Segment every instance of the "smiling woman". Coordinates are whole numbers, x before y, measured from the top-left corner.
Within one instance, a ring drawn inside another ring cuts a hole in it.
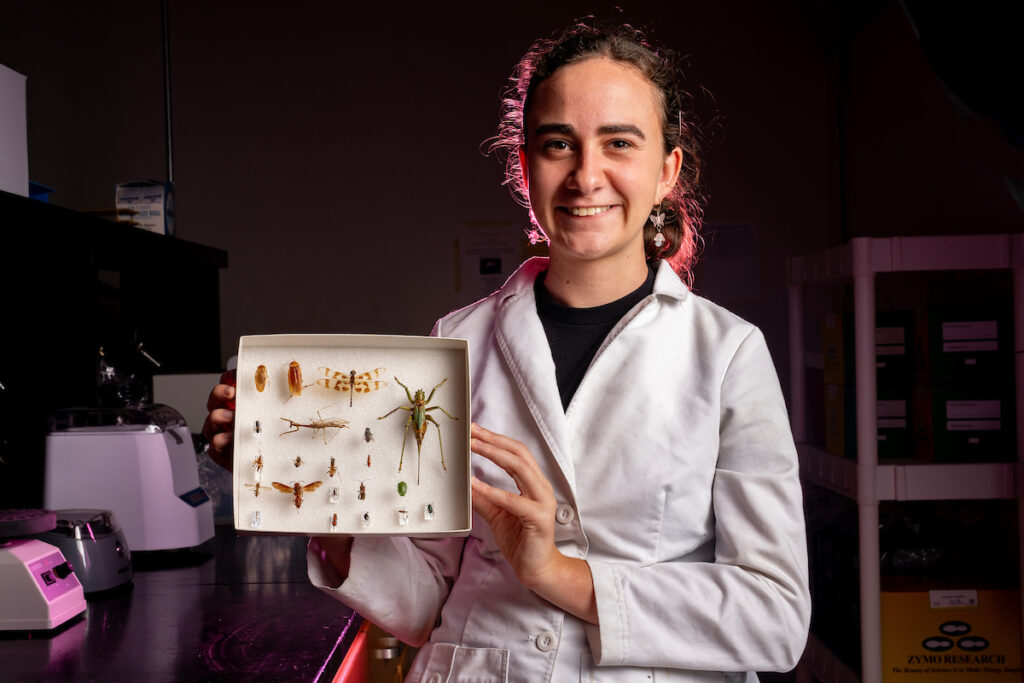
[[[471,366],[473,528],[467,539],[341,538],[336,535],[311,539],[308,557],[310,581],[406,642],[422,646],[407,681],[462,680],[535,682],[673,680],[692,682],[756,681],[755,672],[792,669],[804,648],[809,618],[805,532],[796,454],[779,385],[764,338],[757,328],[688,290],[698,218],[696,137],[683,111],[672,65],[633,28],[586,22],[530,49],[514,76],[497,147],[507,151],[510,178],[550,246],[550,258],[526,261],[497,293],[439,320],[432,334],[467,339]],[[209,415],[207,436],[231,423],[233,416],[218,409]],[[215,408],[234,393],[221,385],[210,399]]]

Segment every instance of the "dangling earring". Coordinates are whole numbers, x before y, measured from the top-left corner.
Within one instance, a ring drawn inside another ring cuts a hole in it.
[[[544,234],[540,232],[540,230],[535,227],[525,231],[526,234],[531,245],[535,245],[539,243],[549,242]]]
[[[665,237],[662,231],[665,220],[665,215],[659,206],[654,209],[650,217],[652,225],[657,231],[653,241],[656,248],[661,249],[665,243]]]

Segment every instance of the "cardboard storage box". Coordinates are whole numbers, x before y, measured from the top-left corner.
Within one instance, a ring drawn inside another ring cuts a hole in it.
[[[912,360],[914,319],[912,311],[878,311],[876,315],[876,380],[879,385],[891,385],[912,384],[914,375],[914,365]],[[825,384],[855,384],[854,316],[850,314],[830,314],[825,316],[822,332],[823,364]]]
[[[921,384],[958,384],[965,385],[1012,384],[1014,373],[1012,346],[1012,320],[1009,309],[992,310],[982,307],[965,310],[931,309],[916,326],[915,349],[916,381]]]
[[[886,591],[881,592],[882,646],[882,664],[883,680],[888,683],[1019,683],[1022,679],[1020,593],[1016,590],[959,589],[952,590]]]
[[[237,530],[272,533],[431,536],[467,535],[471,528],[470,481],[470,404],[468,343],[463,339],[366,335],[270,335],[242,337],[239,343],[233,465],[234,522]],[[422,445],[417,445],[415,401],[422,401]]]
[[[934,462],[962,462],[967,463],[1012,461],[1016,459],[1014,415],[1014,401],[1010,388],[939,385],[932,386],[920,385],[914,388],[913,410],[914,450],[916,457]]]
[[[902,387],[886,387],[878,386],[877,393],[878,458],[904,458],[913,457],[913,434],[910,421],[911,389]],[[855,458],[857,453],[856,399],[854,386],[830,384],[825,386],[825,443],[827,451],[837,456]]]
[[[130,222],[145,230],[171,236],[175,235],[174,224],[174,196],[172,184],[152,181],[117,184],[115,198],[119,221]]]

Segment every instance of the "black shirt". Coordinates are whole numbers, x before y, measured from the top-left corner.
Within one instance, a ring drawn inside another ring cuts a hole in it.
[[[648,277],[638,289],[618,300],[600,306],[587,308],[573,308],[557,303],[550,295],[544,284],[546,271],[539,274],[534,285],[537,310],[548,340],[555,366],[557,383],[563,407],[567,408],[594,356],[608,334],[617,322],[638,303],[653,292],[655,269],[648,263]]]

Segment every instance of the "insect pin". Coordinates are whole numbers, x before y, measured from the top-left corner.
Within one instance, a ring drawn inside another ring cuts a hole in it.
[[[245,484],[246,487],[253,489],[254,496],[257,497],[260,495],[260,491],[267,487],[263,486],[258,482],[254,484]]]
[[[313,492],[322,485],[322,481],[317,481],[304,485],[299,482],[294,482],[291,486],[275,481],[272,484],[275,489],[283,493],[294,495],[294,504],[297,510],[301,509],[303,494]]]
[[[336,466],[335,459],[334,457],[330,457],[330,465],[328,469],[327,474],[329,477],[333,477],[337,474],[338,470]]]
[[[447,377],[435,386],[427,397],[422,389],[417,389],[414,396],[410,391],[396,376],[395,380],[405,391],[410,405],[397,407],[388,413],[377,418],[384,419],[401,409],[411,412],[406,422],[402,449],[400,457],[399,472],[401,472],[404,456],[404,451],[409,431],[412,427],[417,446],[417,485],[420,481],[420,457],[423,437],[426,431],[428,422],[433,423],[436,428],[439,440],[442,466],[447,471],[444,455],[440,426],[434,418],[427,413],[436,410],[440,410],[452,420],[459,420],[440,406],[432,406],[428,407],[437,389],[447,382]]]
[[[379,379],[386,369],[378,368],[357,374],[354,369],[347,373],[342,371],[335,372],[329,368],[321,366],[318,370],[325,376],[317,380],[317,384],[326,388],[349,393],[350,399],[350,407],[352,407],[355,393],[366,393],[378,390],[386,386],[387,382]]]
[[[317,419],[310,419],[308,423],[299,422],[282,416],[281,419],[289,423],[289,429],[280,434],[283,435],[296,432],[301,428],[310,428],[313,432],[314,438],[318,430],[323,431],[324,444],[327,444],[326,429],[335,429],[339,430],[347,427],[348,421],[341,418],[323,418],[318,410],[317,415]]]
[[[268,374],[266,366],[261,363],[256,369],[254,377],[255,386],[258,392],[264,392],[268,379]]]

